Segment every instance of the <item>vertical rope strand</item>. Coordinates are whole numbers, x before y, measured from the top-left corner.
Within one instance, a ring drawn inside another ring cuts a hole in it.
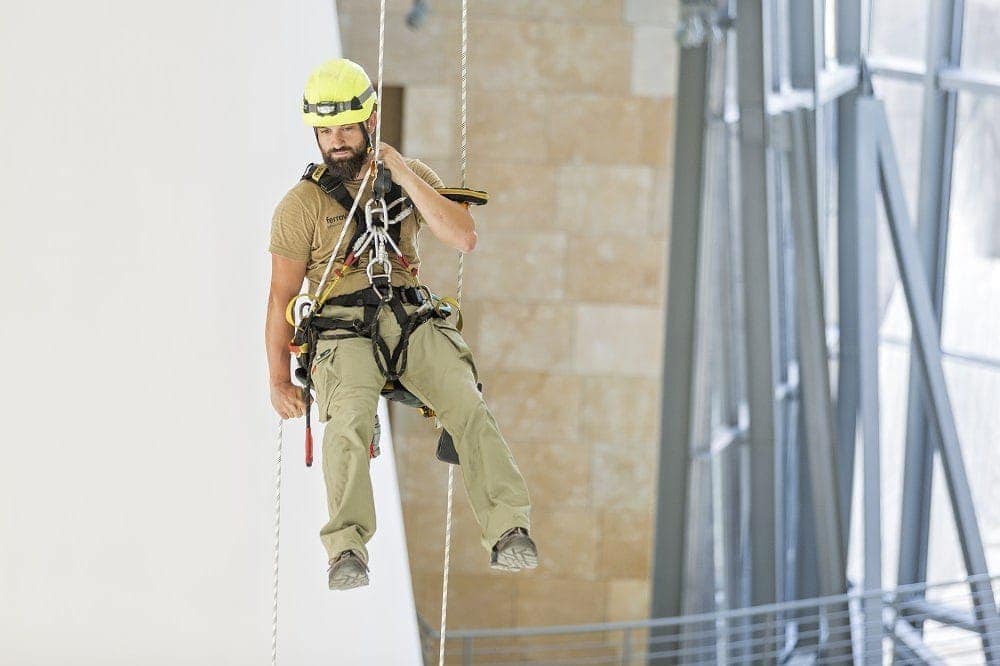
[[[449,464],[448,477],[444,563],[442,590],[442,605],[439,646],[439,666],[444,666],[444,657],[447,634],[447,614],[453,505],[455,466]],[[461,101],[460,130],[461,134],[460,167],[461,187],[467,187],[467,80],[468,10],[467,0],[461,0],[461,73]],[[456,298],[460,308],[462,303],[464,280],[464,253],[459,252]]]
[[[279,419],[277,433],[276,467],[275,476],[275,492],[274,496],[275,502],[273,567],[273,592],[272,627],[271,664],[275,666],[277,662],[278,616],[279,572],[279,554],[280,534],[281,500],[282,455],[283,441],[283,420]]]
[[[387,0],[381,0],[380,5],[379,28],[378,61],[378,83],[377,98],[378,112],[376,126],[376,137],[374,149],[374,160],[378,162],[381,140],[382,112],[383,96],[382,98],[383,86],[384,41]]]
[[[461,187],[465,189],[467,182],[466,178],[467,158],[467,52],[468,35],[467,25],[468,21],[467,14],[467,0],[462,0],[461,27],[461,113],[460,121],[461,137],[460,167]]]
[[[461,138],[460,161],[460,173],[461,187],[465,188],[467,184],[467,147],[468,143],[467,120],[467,95],[468,61],[467,57],[468,45],[468,11],[467,0],[462,0],[461,23],[461,56],[460,60],[461,76],[461,107],[460,124]],[[464,253],[459,252],[458,263],[458,272],[456,298],[460,307],[462,301],[464,282]]]
[[[446,526],[442,596],[441,627],[439,643],[439,666],[444,666],[444,656],[446,640],[448,590],[452,520],[454,473],[454,465],[449,464],[447,500]]]

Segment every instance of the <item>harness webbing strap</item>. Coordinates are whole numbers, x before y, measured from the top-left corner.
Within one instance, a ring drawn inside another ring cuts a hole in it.
[[[343,181],[330,174],[326,165],[311,163],[302,176],[302,180],[308,180],[314,183],[339,204],[347,213],[353,208],[354,200]],[[344,260],[367,230],[364,215],[360,206],[355,209],[353,219],[355,226],[355,230],[349,241],[342,247]],[[400,202],[401,206],[399,210],[405,209],[411,204],[398,184],[393,181],[385,199],[391,203]],[[401,225],[395,224],[389,226],[387,232],[398,248],[401,241]]]

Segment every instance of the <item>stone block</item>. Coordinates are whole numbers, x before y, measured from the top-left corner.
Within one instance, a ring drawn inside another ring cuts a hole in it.
[[[627,378],[613,377],[582,377],[580,381],[583,395],[589,404],[580,414],[581,435],[585,441],[632,445],[639,444],[652,447],[657,445],[659,429],[661,386],[657,379],[631,377]]]
[[[648,579],[651,574],[651,568],[653,532],[653,512],[651,506],[649,510],[619,509],[600,511],[601,541],[598,574],[601,579],[623,578]]]
[[[393,14],[386,19],[383,84],[408,86],[418,84],[444,85],[454,83],[459,77],[459,65],[460,25],[451,17],[429,16],[419,30],[412,30],[406,26],[403,15]],[[373,3],[366,9],[344,12],[339,17],[343,54],[363,66],[377,87],[379,18],[378,5]]]
[[[673,162],[672,158],[667,162],[667,166],[655,169],[653,173],[652,200],[652,210],[649,229],[650,233],[661,237],[669,241],[670,222],[672,218],[673,173]]]
[[[607,617],[609,622],[622,622],[649,619],[651,598],[650,583],[648,579],[622,580],[610,580],[607,584]]]
[[[547,231],[555,228],[553,212],[556,204],[556,182],[555,171],[551,166],[514,163],[484,162],[471,162],[468,172],[468,183],[470,187],[488,190],[490,197],[489,204],[473,210],[478,226],[489,231]]]
[[[565,23],[547,23],[541,25],[541,42],[544,46],[543,56],[537,60],[543,88],[550,91],[591,92],[604,94],[628,94],[630,89],[632,50],[632,30],[620,26]]]
[[[577,309],[577,327],[575,353],[575,365],[579,373],[625,376],[659,377],[661,373],[662,344],[664,323],[661,308],[634,306],[608,306],[579,305]]]
[[[602,22],[619,23],[622,15],[622,0],[547,0],[543,3],[536,0],[471,0],[469,7],[470,16],[490,18],[501,17],[556,21],[589,22]]]
[[[458,251],[444,244],[434,236],[430,229],[426,227],[420,231],[418,249],[421,262],[419,272],[420,281],[426,285],[436,294],[447,294],[454,295],[456,290],[458,267]]]
[[[672,163],[673,155],[673,134],[675,125],[674,116],[674,98],[643,98],[638,101],[639,117],[643,139],[640,146],[639,159],[643,164],[655,167],[663,168]]]
[[[604,621],[605,611],[606,584],[598,582],[584,581],[576,578],[564,579],[522,578],[517,579],[516,616],[517,626],[527,626],[596,623]]]
[[[572,351],[574,328],[574,312],[571,307],[562,305],[528,304],[496,301],[485,304],[481,312],[481,325],[478,361],[480,366],[508,370],[519,369],[536,370],[543,367],[553,371],[569,371],[572,363]]]
[[[560,300],[565,294],[566,253],[566,236],[562,233],[520,233],[482,230],[475,253],[467,258],[465,291],[471,300],[488,300],[499,301],[516,299],[523,302]]]
[[[556,171],[556,223],[558,227],[573,232],[574,236],[587,235],[605,238],[612,234],[630,237],[647,235],[649,226],[653,171],[647,167],[628,165],[608,166],[586,165],[560,166]]]
[[[546,127],[553,124],[547,116],[548,108],[546,100],[537,92],[518,89],[508,90],[470,90],[468,99],[469,121],[468,153],[470,162],[483,161],[487,162],[504,161],[528,164],[546,164],[549,160],[546,137]]]
[[[679,6],[680,0],[625,0],[624,9],[624,18],[627,23],[635,25],[649,25],[674,28],[679,21]]]
[[[445,529],[444,513],[446,508],[442,503],[410,499],[402,503],[408,554],[411,572],[415,575],[419,573],[440,573]]]
[[[626,94],[617,95],[570,93],[548,95],[546,116],[548,120],[544,127],[549,160],[553,163],[632,164],[640,161],[640,143],[646,139],[642,136],[641,124],[636,122],[639,112],[639,100]]]
[[[543,86],[544,80],[542,70],[543,61],[548,58],[543,49],[542,26],[533,21],[492,19],[494,20],[470,22],[469,33],[469,71],[473,74],[468,79],[468,85],[473,89],[502,90],[540,90]]]
[[[666,248],[664,243],[657,238],[639,239],[617,236],[570,236],[568,255],[572,258],[568,265],[567,296],[575,301],[621,303],[644,305],[660,305],[662,301]]]
[[[485,380],[486,399],[499,423],[502,432],[509,441],[578,441],[578,414],[581,406],[579,382],[572,376],[535,372],[517,371],[489,373]]]
[[[393,441],[396,457],[400,495],[403,502],[418,501],[445,506],[447,481],[447,465],[436,458],[436,438],[402,438],[394,435]],[[375,459],[372,465],[378,465],[381,460]]]
[[[339,17],[348,14],[362,12],[370,12],[373,8],[378,11],[378,2],[374,0],[335,0]],[[457,2],[434,2],[431,7],[433,16],[461,16],[461,5]],[[387,16],[406,16],[412,7],[412,3],[404,2],[387,2]]]
[[[440,624],[442,571],[439,567],[438,571],[411,571],[411,579],[417,613],[432,627],[437,630]],[[412,568],[412,556],[411,558],[411,570]]]
[[[487,628],[505,628],[514,626],[516,586],[513,576],[472,575],[452,573],[449,578],[449,596],[448,619],[449,628],[460,629]],[[440,619],[439,613],[437,625]]]
[[[407,155],[420,155],[422,161],[454,159],[458,143],[457,136],[459,129],[457,92],[454,86],[442,85],[435,86],[423,85],[406,86],[403,98],[403,145],[402,152]]]
[[[671,97],[676,95],[679,52],[673,29],[656,26],[637,26],[634,31],[631,70],[631,91],[634,95],[654,97]]]
[[[551,511],[532,512],[532,535],[539,548],[539,567],[531,574],[535,577],[596,580],[599,556],[598,547],[600,542],[598,517],[591,509],[556,508]]]
[[[564,508],[582,508],[591,506],[590,481],[590,447],[586,442],[578,440],[572,441],[546,440],[523,443],[511,442],[511,449],[528,486],[532,507],[532,515],[545,514]]]
[[[464,481],[459,467],[456,471],[453,511],[452,552],[452,569],[457,572],[473,575],[501,575],[489,567],[489,554],[482,544],[481,528],[476,520],[464,488]],[[442,503],[441,519],[444,520],[446,504]],[[443,553],[443,541],[439,546],[439,561]]]
[[[591,472],[595,505],[610,509],[631,509],[648,512],[652,508],[656,474],[655,451],[644,451],[635,446],[599,443],[593,446],[593,466]]]

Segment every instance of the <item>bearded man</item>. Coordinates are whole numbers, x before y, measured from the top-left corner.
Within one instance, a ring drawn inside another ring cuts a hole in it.
[[[457,328],[444,316],[429,316],[429,291],[420,284],[417,234],[425,225],[439,241],[462,252],[472,252],[478,239],[468,205],[442,196],[443,181],[421,161],[404,157],[390,145],[380,143],[379,158],[391,175],[392,187],[384,197],[399,219],[389,226],[401,256],[392,256],[390,266],[350,255],[365,236],[364,219],[357,214],[348,220],[349,210],[373,158],[372,137],[377,125],[376,95],[364,70],[351,60],[337,59],[317,67],[306,84],[302,117],[313,130],[324,164],[311,165],[300,181],[285,195],[274,212],[269,250],[273,259],[265,332],[272,405],[283,420],[303,416],[308,408],[302,389],[291,382],[289,345],[294,329],[285,320],[286,304],[299,293],[305,278],[315,295],[339,239],[343,237],[334,260],[335,283],[315,318],[321,323],[307,371],[315,390],[320,420],[326,423],[322,446],[323,469],[330,517],[319,533],[329,557],[328,581],[330,589],[347,589],[369,584],[367,544],[377,527],[369,468],[377,402],[388,381],[396,383],[434,411],[454,442],[470,503],[481,529],[481,541],[494,568],[513,571],[537,566],[537,550],[529,534],[530,501],[525,482],[481,394],[472,354]],[[356,207],[362,211],[373,193],[367,187]]]

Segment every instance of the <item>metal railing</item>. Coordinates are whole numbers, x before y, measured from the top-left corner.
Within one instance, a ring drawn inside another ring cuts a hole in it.
[[[1000,576],[974,577],[943,583],[907,585],[892,589],[848,594],[668,618],[594,624],[491,629],[460,629],[447,632],[444,658],[447,664],[489,664],[493,666],[520,664],[617,664],[625,666],[648,664],[793,663],[827,664],[878,663],[893,655],[895,664],[986,663],[982,646],[988,641],[996,645],[1000,637],[983,632],[969,586],[986,580],[995,591],[1000,587]],[[425,664],[437,664],[440,634],[418,616]],[[865,631],[881,634],[875,652],[863,638]],[[874,619],[865,617],[866,612],[879,614]]]

